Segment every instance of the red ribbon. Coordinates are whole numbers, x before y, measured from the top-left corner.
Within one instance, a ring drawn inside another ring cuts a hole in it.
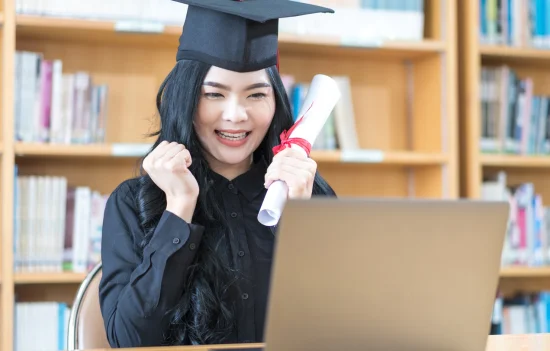
[[[301,146],[309,157],[311,150],[311,145],[306,139],[300,138],[290,138],[294,129],[300,124],[309,110],[311,109],[312,103],[308,109],[294,124],[288,131],[284,131],[280,134],[281,144],[272,148],[274,155],[287,148],[290,148],[293,144]]]

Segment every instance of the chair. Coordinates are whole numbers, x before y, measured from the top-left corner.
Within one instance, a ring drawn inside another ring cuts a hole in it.
[[[98,289],[102,274],[101,269],[102,265],[100,261],[86,277],[80,286],[75,299],[70,313],[68,330],[67,347],[70,351],[82,349],[110,349],[105,332],[102,315],[100,309]]]

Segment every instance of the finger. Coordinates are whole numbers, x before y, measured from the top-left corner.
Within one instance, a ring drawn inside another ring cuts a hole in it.
[[[168,161],[181,151],[184,150],[184,146],[182,144],[176,143],[170,143],[169,147],[166,149],[164,154],[160,159],[164,161]]]
[[[145,170],[150,170],[156,159],[159,151],[159,149],[163,149],[165,147],[169,144],[167,141],[161,141],[145,158],[143,162],[143,166]]]
[[[300,160],[294,160],[292,161],[282,162],[273,164],[267,169],[265,177],[265,185],[268,186],[274,181],[277,180],[277,174],[282,170],[301,178],[313,180],[316,172],[316,165],[309,162],[305,162]]]
[[[183,161],[183,162],[187,168],[191,166],[192,162],[192,158],[188,149],[183,149],[177,153],[174,157],[175,158],[176,158]]]
[[[276,169],[284,165],[290,166],[295,168],[307,170],[313,177],[315,174],[317,169],[317,165],[315,161],[309,158],[301,159],[296,158],[292,157],[287,157],[283,156],[282,158],[274,159],[270,166],[268,167],[267,172],[271,171],[272,169]]]
[[[308,158],[300,156],[300,152],[295,151],[293,152],[290,151],[286,152],[285,151],[290,149],[285,149],[285,150],[278,154],[274,157],[272,163],[285,162],[287,162],[291,160],[302,161],[306,161]]]
[[[302,165],[302,167],[308,167],[305,163],[311,163],[313,160],[305,155],[302,151],[286,149],[283,151],[290,150],[286,152],[282,152],[276,155],[273,159],[272,163],[277,163],[281,162],[288,163],[292,163],[298,166]]]
[[[183,172],[187,171],[189,166],[192,163],[190,162],[191,158],[188,150],[181,150],[172,158],[163,164],[167,170],[174,172]]]
[[[288,186],[302,187],[305,188],[310,184],[314,174],[307,169],[294,167],[289,164],[282,164],[278,167],[270,170],[266,173],[265,180],[265,186],[268,187],[276,180],[281,180],[286,182]]]
[[[151,155],[153,159],[157,159],[160,156],[164,155],[165,151],[169,146],[170,144],[168,141],[164,140],[152,151],[150,155]]]
[[[147,157],[147,161],[151,166],[154,165],[157,160],[164,155],[166,149],[168,148],[170,143],[167,141],[162,141],[160,144],[155,147]]]
[[[306,153],[305,153],[303,149],[298,149],[293,147],[291,148],[287,148],[283,150],[273,157],[275,158],[280,157],[278,158],[289,157],[300,159],[307,159],[308,157]]]
[[[291,198],[299,198],[303,197],[308,198],[311,194],[311,188],[309,185],[308,177],[300,177],[296,175],[285,170],[283,170],[275,177],[280,180],[285,182],[288,187],[288,196]]]

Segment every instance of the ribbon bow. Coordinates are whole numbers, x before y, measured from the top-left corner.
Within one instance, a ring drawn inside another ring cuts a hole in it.
[[[274,155],[287,148],[290,148],[293,144],[301,146],[309,157],[311,150],[311,145],[306,139],[300,138],[291,138],[292,132],[303,120],[308,111],[312,108],[313,102],[308,109],[294,124],[288,131],[285,130],[280,134],[281,144],[272,148]]]

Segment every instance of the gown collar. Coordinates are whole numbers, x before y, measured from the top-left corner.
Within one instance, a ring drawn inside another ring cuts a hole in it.
[[[239,192],[249,201],[251,201],[266,189],[264,185],[266,172],[268,165],[264,158],[262,158],[252,164],[248,171],[238,176],[232,180],[229,180],[221,175],[211,170],[210,171],[210,184],[213,186],[217,193],[222,193],[228,191],[235,194]]]

